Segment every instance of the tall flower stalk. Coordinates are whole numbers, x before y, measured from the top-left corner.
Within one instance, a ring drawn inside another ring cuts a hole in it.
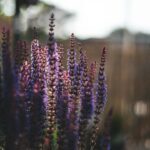
[[[98,80],[96,92],[95,110],[94,113],[94,123],[92,128],[91,143],[91,150],[94,149],[95,145],[96,145],[97,133],[99,132],[101,120],[102,118],[102,114],[104,111],[104,110],[106,103],[107,97],[106,93],[107,89],[105,81],[106,79],[104,70],[105,70],[104,66],[105,68],[106,56],[106,50],[107,49],[103,48],[102,54],[100,62],[99,72],[98,76]]]

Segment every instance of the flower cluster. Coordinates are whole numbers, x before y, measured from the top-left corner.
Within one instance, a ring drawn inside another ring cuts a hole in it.
[[[71,35],[70,42],[70,47],[67,54],[68,57],[66,70],[62,62],[64,51],[65,50],[62,45],[57,44],[54,37],[54,15],[52,14],[50,19],[49,30],[49,36],[47,44],[44,46],[41,45],[37,37],[35,28],[35,33],[34,38],[31,42],[31,46],[30,49],[25,41],[18,41],[12,61],[10,56],[9,41],[9,31],[3,28],[2,37],[2,66],[0,72],[0,92],[1,100],[0,104],[3,112],[3,117],[0,115],[2,122],[4,125],[2,129],[5,136],[5,150],[15,150],[20,149],[25,150],[29,149],[38,150],[87,150],[94,149],[95,147],[99,131],[99,127],[101,123],[102,114],[104,110],[107,98],[107,93],[105,77],[105,69],[104,69],[106,58],[106,51],[105,47],[102,51],[99,70],[98,79],[95,79],[96,67],[96,62],[93,62],[88,68],[88,59],[85,52],[81,46],[77,46],[74,34]],[[104,133],[108,135],[108,131]]]

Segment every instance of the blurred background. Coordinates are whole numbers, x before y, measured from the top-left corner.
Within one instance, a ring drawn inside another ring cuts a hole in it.
[[[89,62],[95,61],[99,62],[100,50],[105,46],[108,50],[107,74],[108,90],[108,107],[113,105],[114,111],[112,126],[112,150],[150,150],[150,73],[150,16],[149,18],[150,10],[149,8],[150,4],[150,0],[0,0],[0,30],[4,26],[10,29],[12,38],[11,44],[13,45],[20,38],[30,41],[33,36],[33,27],[38,28],[38,36],[41,41],[46,42],[47,40],[49,17],[52,12],[55,14],[56,22],[55,34],[58,41],[69,46],[69,42],[68,38],[72,32],[77,38],[82,44],[83,48],[87,51]]]

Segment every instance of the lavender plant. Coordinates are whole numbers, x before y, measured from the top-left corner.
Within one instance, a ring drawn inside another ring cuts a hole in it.
[[[107,98],[107,91],[105,77],[105,69],[104,69],[106,58],[106,49],[104,48],[101,55],[98,79],[95,79],[96,69],[96,64],[95,62],[91,64],[90,69],[88,66],[88,59],[85,52],[82,48],[77,46],[74,34],[71,35],[70,42],[70,47],[68,50],[67,70],[63,65],[62,61],[64,52],[64,49],[62,45],[58,45],[54,37],[54,15],[52,14],[50,19],[49,30],[49,37],[46,45],[42,46],[37,37],[37,33],[35,28],[34,38],[31,42],[31,47],[24,41],[18,41],[17,46],[12,58],[10,57],[9,38],[9,32],[7,29],[3,29],[2,34],[2,43],[1,47],[2,59],[2,66],[0,72],[0,89],[1,103],[0,101],[1,113],[0,118],[3,125],[1,128],[4,134],[4,149],[9,150],[86,150],[91,150],[96,149],[96,143],[106,102]],[[108,135],[109,130],[104,132]],[[105,143],[105,150],[107,147]]]

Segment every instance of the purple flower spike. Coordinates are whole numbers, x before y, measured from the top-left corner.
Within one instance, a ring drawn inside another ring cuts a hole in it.
[[[4,28],[2,30],[2,46],[1,44],[2,52],[2,71],[3,77],[2,75],[3,80],[2,85],[2,98],[3,108],[2,113],[4,117],[5,115],[4,122],[6,134],[6,145],[7,145],[6,149],[11,149],[13,144],[13,142],[15,138],[15,128],[14,121],[13,123],[15,117],[13,109],[13,97],[14,93],[13,88],[13,75],[12,70],[10,53],[9,44],[10,44],[9,37],[10,35],[9,30],[8,30]]]
[[[47,130],[47,135],[46,135],[49,140],[50,144],[50,147],[55,147],[56,149],[56,137],[54,137],[54,133],[55,134],[57,135],[56,116],[56,95],[57,89],[56,91],[57,81],[58,81],[57,78],[58,77],[57,72],[57,48],[56,43],[54,37],[53,29],[55,25],[54,24],[54,16],[52,13],[50,20],[50,28],[48,46],[48,56],[47,54],[48,59],[47,66],[46,65],[47,70],[46,77],[46,91],[48,99],[48,103],[46,109],[47,107],[47,123],[48,121]]]
[[[50,20],[49,28],[50,26],[49,31],[49,37],[48,41],[49,53],[49,54],[53,55],[50,53],[53,53],[55,48],[54,49],[55,44],[54,46],[55,41],[54,36],[54,31],[53,33],[55,25],[54,23],[55,17],[54,19],[54,14],[51,14],[51,16],[49,20]]]
[[[101,120],[101,116],[104,110],[107,98],[106,96],[107,92],[105,80],[105,74],[104,70],[106,59],[106,50],[107,49],[103,48],[101,58],[99,71],[98,78],[97,92],[96,95],[96,105],[95,109],[94,124],[92,130],[91,143],[91,147],[94,148],[96,143],[97,134],[99,130],[99,125]]]
[[[84,54],[82,68],[83,69],[82,74],[81,85],[82,83],[81,88],[81,108],[79,122],[79,134],[78,145],[78,149],[86,149],[86,134],[84,133],[87,133],[87,129],[89,121],[89,119],[91,119],[93,112],[93,97],[94,95],[90,77],[88,73],[87,62],[86,55]]]

